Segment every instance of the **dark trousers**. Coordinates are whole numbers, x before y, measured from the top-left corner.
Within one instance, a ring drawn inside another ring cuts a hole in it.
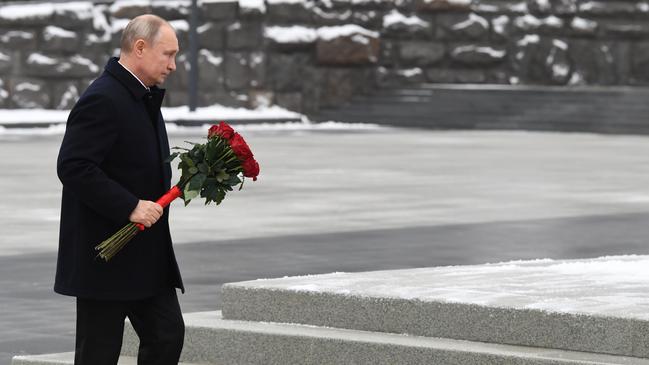
[[[140,340],[140,344],[137,361],[138,365],[177,365],[183,345],[184,337],[184,324],[175,289],[171,288],[156,296],[142,300],[130,301],[105,301],[77,298],[77,317],[76,340],[75,365],[116,365],[121,351],[125,317],[128,317]]]

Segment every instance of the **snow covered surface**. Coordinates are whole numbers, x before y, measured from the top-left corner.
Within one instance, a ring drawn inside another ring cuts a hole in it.
[[[301,119],[302,115],[282,108],[277,106],[255,109],[234,108],[217,105],[213,106],[197,108],[194,112],[190,112],[188,106],[176,107],[163,107],[162,112],[167,122],[171,122],[179,120],[222,120],[235,119],[239,120],[248,119]],[[68,110],[24,109],[0,109],[0,125],[39,123],[65,123],[69,114]]]
[[[314,28],[296,25],[292,26],[274,26],[266,27],[264,31],[264,36],[272,40],[277,43],[287,44],[302,43],[309,43],[314,42],[318,39],[328,41],[340,37],[352,37],[353,41],[364,44],[370,43],[366,37],[379,38],[378,33],[353,24],[338,26],[326,26],[318,28]]]
[[[197,108],[196,112],[190,112],[188,107],[162,108],[162,112],[167,123],[167,130],[170,135],[199,134],[208,129],[211,124],[221,121],[227,121],[234,124],[245,123],[238,125],[237,129],[254,131],[270,131],[349,130],[363,130],[384,128],[372,123],[343,123],[332,121],[321,123],[311,123],[303,115],[275,106],[265,107],[256,109],[234,108],[215,105],[208,107]],[[65,131],[65,124],[70,110],[14,109],[0,109],[0,136],[5,135],[62,135]],[[174,123],[179,120],[204,121],[204,124],[197,126],[181,126]],[[46,127],[11,127],[18,124],[22,125],[37,124],[53,124]],[[271,123],[254,123],[246,122],[254,120],[275,120]],[[25,84],[23,88],[32,88],[38,85]],[[66,95],[71,91],[67,90]]]
[[[383,21],[383,28],[389,28],[396,24],[410,26],[419,26],[425,28],[429,26],[429,23],[415,15],[411,16],[407,16],[403,14],[396,10],[392,10],[392,11],[384,16]]]
[[[90,19],[93,15],[93,3],[86,1],[76,1],[78,2],[55,3],[20,4],[0,6],[0,18],[14,20],[29,19],[37,17],[49,17],[56,13],[67,11],[69,12],[73,12],[81,19]]]
[[[308,43],[315,42],[317,38],[317,29],[296,25],[293,26],[269,26],[264,29],[264,33],[265,37],[272,40],[277,43],[287,44],[290,43]]]
[[[554,312],[621,317],[649,320],[649,256],[612,256],[580,260],[558,260],[544,259],[525,261],[515,261],[493,264],[382,271],[358,273],[336,273],[332,274],[257,280],[238,284],[246,287],[311,292],[323,292],[347,295],[470,304],[503,308],[530,309]]]
[[[366,36],[373,38],[378,38],[380,33],[375,32],[354,24],[347,24],[349,25],[335,26],[327,26],[318,28],[317,32],[319,38],[326,41],[335,39],[335,38],[355,35],[358,34]]]
[[[239,8],[245,12],[256,11],[260,13],[265,13],[266,11],[266,7],[264,1],[265,0],[239,0]]]

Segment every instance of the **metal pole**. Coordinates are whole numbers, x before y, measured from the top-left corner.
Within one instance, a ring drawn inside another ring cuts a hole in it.
[[[198,21],[198,11],[197,0],[192,0],[191,5],[189,35],[189,62],[190,66],[189,79],[189,107],[190,111],[195,111],[197,106],[198,92],[198,37],[197,33]]]

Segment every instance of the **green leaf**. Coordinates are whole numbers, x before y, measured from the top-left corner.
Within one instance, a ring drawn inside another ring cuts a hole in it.
[[[225,197],[226,192],[222,190],[219,190],[216,195],[216,199],[214,199],[214,200],[217,205],[220,204]]]
[[[221,182],[225,181],[230,178],[230,175],[223,169],[222,168],[215,176],[218,182]]]
[[[185,188],[183,193],[183,197],[185,201],[185,205],[186,205],[193,199],[199,195],[200,191],[198,190],[191,190],[188,183],[188,185]]]
[[[190,167],[188,170],[189,174],[193,175],[198,173],[198,168],[194,167]]]
[[[205,174],[199,173],[194,176],[193,176],[188,185],[189,189],[194,190],[200,192],[200,191],[207,176]]]
[[[209,168],[207,164],[203,162],[202,162],[197,165],[199,171],[202,173],[207,175],[209,170]]]
[[[206,147],[206,159],[211,162],[216,160],[219,154],[219,150],[214,143],[208,143]]]
[[[234,175],[231,175],[227,182],[228,185],[233,186],[234,186],[240,183],[241,181],[241,180],[237,175],[233,174]]]
[[[224,162],[225,161],[219,160],[212,166],[212,170],[215,171],[221,169],[223,169],[224,165],[225,165]]]
[[[195,165],[194,161],[192,159],[189,155],[189,153],[184,153],[180,155],[182,161],[189,167],[194,167]]]
[[[204,190],[204,195],[206,199],[206,203],[210,201],[215,201],[218,196],[217,194],[218,194],[219,189],[217,185],[213,185],[206,187]]]

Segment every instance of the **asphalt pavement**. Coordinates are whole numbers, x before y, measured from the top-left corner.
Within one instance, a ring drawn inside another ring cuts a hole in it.
[[[258,182],[247,181],[243,191],[233,192],[220,207],[173,203],[171,222],[174,241],[188,292],[180,297],[184,312],[215,310],[220,308],[219,288],[222,283],[263,278],[345,271],[362,271],[467,264],[538,258],[586,258],[607,255],[648,253],[649,183],[649,138],[639,136],[510,132],[460,132],[386,128],[365,130],[252,132],[245,134],[263,169]],[[12,355],[72,351],[74,341],[74,299],[55,295],[51,288],[55,269],[60,189],[54,165],[61,136],[0,135],[0,192],[0,282],[2,286],[0,321],[0,364],[8,364]],[[171,136],[171,145],[182,145],[184,140],[198,141],[201,137],[196,131]]]

